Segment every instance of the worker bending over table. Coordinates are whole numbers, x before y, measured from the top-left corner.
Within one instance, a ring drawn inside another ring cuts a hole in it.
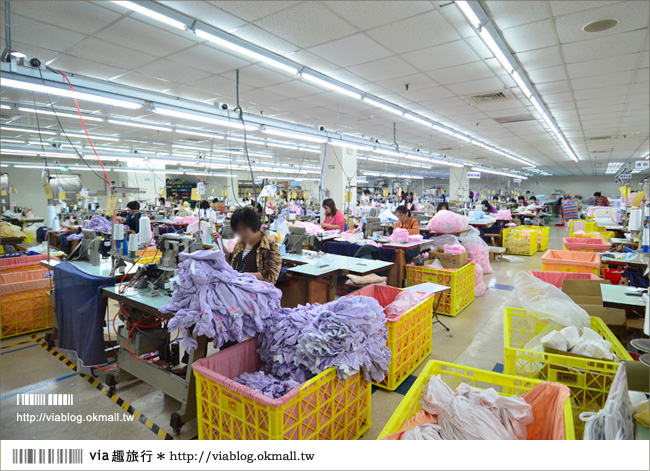
[[[245,207],[236,210],[231,216],[230,225],[239,240],[231,252],[220,242],[221,236],[215,231],[211,232],[212,240],[216,243],[222,245],[226,260],[235,270],[241,273],[250,273],[260,280],[275,284],[279,276],[282,263],[282,258],[279,246],[261,231],[261,220],[256,211],[250,207]]]
[[[129,209],[129,213],[126,218],[124,217],[116,217],[117,221],[122,223],[128,226],[130,230],[139,233],[139,224],[141,216],[140,209],[140,205],[138,201],[132,201],[127,204],[127,208]]]
[[[320,224],[323,229],[328,230],[337,230],[344,231],[345,224],[344,217],[343,213],[337,209],[334,200],[330,198],[328,198],[323,201],[322,206],[325,212],[325,217],[324,221]]]
[[[402,205],[396,208],[395,213],[399,220],[395,223],[394,229],[406,229],[410,235],[419,235],[420,233],[419,222],[415,219],[411,217],[411,211],[407,207]]]

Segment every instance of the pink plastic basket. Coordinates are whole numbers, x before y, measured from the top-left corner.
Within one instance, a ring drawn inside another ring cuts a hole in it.
[[[585,280],[583,279],[592,280],[601,280],[601,278],[591,273],[575,273],[565,272],[543,271],[529,271],[530,274],[541,280],[551,284],[558,288],[562,288],[563,281],[567,279],[572,280],[578,279]]]
[[[29,271],[34,270],[40,267],[40,261],[47,260],[47,254],[43,254],[39,255],[35,255],[12,258],[0,259],[0,269],[3,273],[7,273],[26,270]],[[51,260],[59,260],[57,257],[50,257]]]
[[[611,249],[611,244],[603,239],[599,238],[572,237],[566,238],[563,239],[564,250],[588,252],[598,252],[600,253],[605,252]]]
[[[595,275],[599,275],[601,262],[600,254],[596,253],[591,253],[555,250],[548,250],[542,257],[542,267],[543,271],[555,271],[579,273],[591,273]]]

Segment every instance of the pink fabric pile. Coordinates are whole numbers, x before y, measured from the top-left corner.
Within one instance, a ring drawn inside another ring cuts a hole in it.
[[[480,234],[477,229],[473,228],[468,234],[464,235],[459,238],[461,242],[467,250],[469,257],[481,265],[484,274],[492,274],[493,270],[489,262],[489,247],[485,241],[481,239]]]
[[[497,213],[496,219],[499,220],[504,221],[508,221],[512,220],[511,210],[507,209],[509,210],[499,210]]]
[[[397,295],[392,303],[385,307],[384,312],[388,320],[394,322],[400,319],[403,314],[427,298],[431,294],[408,290],[404,290]]]
[[[474,261],[471,262],[475,264],[475,297],[479,297],[485,294],[486,290],[485,284],[483,280],[483,276],[484,274],[483,269],[480,264],[479,264]]]
[[[176,224],[188,224],[188,225],[194,222],[198,221],[198,217],[194,216],[188,216],[180,217],[182,216],[178,216],[174,218],[173,222]]]
[[[439,233],[457,233],[465,231],[468,226],[468,222],[465,217],[448,210],[441,210],[431,219],[427,225],[427,229],[432,232]]]
[[[393,229],[392,235],[388,238],[391,242],[398,243],[420,242],[423,241],[423,237],[420,235],[409,235],[408,230],[400,228]]]
[[[466,252],[466,248],[461,245],[444,245],[443,249],[445,254],[456,255],[460,255]]]

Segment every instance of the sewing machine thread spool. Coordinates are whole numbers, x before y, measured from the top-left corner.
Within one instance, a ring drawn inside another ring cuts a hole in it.
[[[127,256],[128,254],[128,244],[127,239],[125,236],[122,242],[122,254],[123,256]]]
[[[148,244],[152,236],[152,231],[151,227],[150,218],[145,216],[141,216],[139,223],[139,241],[141,245]]]
[[[642,209],[638,208],[632,208],[630,212],[629,223],[629,227],[628,225],[630,231],[640,231],[643,227],[643,216]]]
[[[645,253],[649,253],[650,251],[650,228],[648,227],[644,227],[643,231],[642,242],[642,252]]]
[[[130,254],[130,258],[135,258],[136,253],[138,248],[138,238],[137,234],[131,234],[129,235],[128,244],[128,251]]]
[[[114,231],[113,238],[119,242],[123,239],[124,239],[124,225],[122,224],[116,224],[114,227]]]

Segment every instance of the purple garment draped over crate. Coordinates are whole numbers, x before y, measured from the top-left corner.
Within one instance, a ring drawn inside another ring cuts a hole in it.
[[[244,373],[233,380],[236,382],[245,385],[270,398],[276,399],[281,397],[296,387],[300,386],[300,383],[290,379],[286,381],[282,381],[262,371],[251,373]]]
[[[111,224],[108,220],[101,216],[97,215],[93,215],[88,223],[83,228],[86,229],[94,230],[97,232],[111,232]]]
[[[251,274],[237,272],[226,262],[223,252],[214,251],[199,251],[192,253],[180,253],[180,262],[176,270],[171,301],[159,309],[163,313],[176,312],[168,325],[169,331],[183,328],[185,335],[183,346],[189,352],[197,347],[196,336],[204,335],[214,340],[214,348],[221,348],[225,343],[234,341],[241,342],[246,337],[254,337],[265,330],[266,321],[272,313],[280,309],[281,292],[271,284],[258,280]],[[190,336],[189,328],[193,329]]]
[[[273,313],[267,322],[267,328],[260,338],[260,356],[264,365],[262,369],[278,378],[295,380],[301,383],[331,367],[335,368],[340,379],[344,380],[349,376],[361,371],[368,381],[381,382],[388,371],[391,351],[387,346],[387,336],[386,319],[382,307],[376,299],[363,296],[341,298],[323,305],[298,306],[294,309],[281,309]]]

